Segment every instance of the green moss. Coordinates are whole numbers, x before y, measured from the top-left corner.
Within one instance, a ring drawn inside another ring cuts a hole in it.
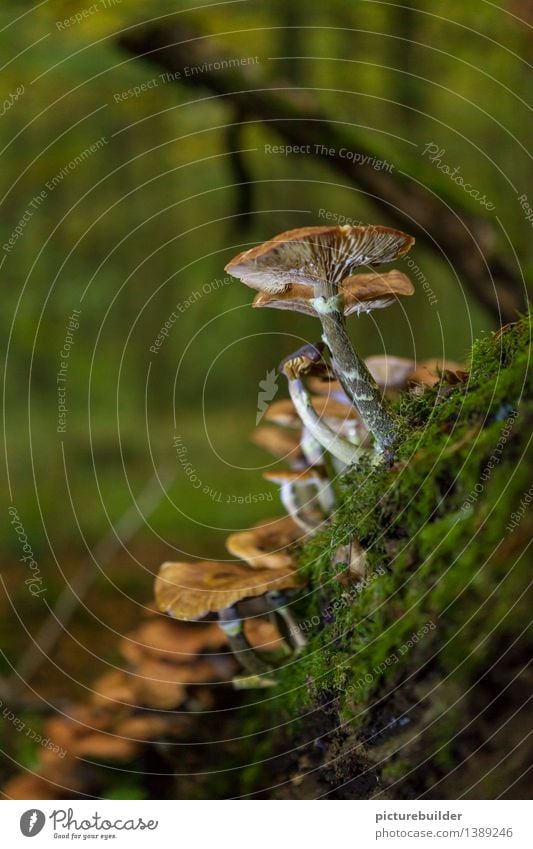
[[[303,713],[327,699],[336,699],[341,723],[347,723],[355,746],[372,721],[376,703],[392,703],[398,687],[408,680],[423,682],[429,667],[443,683],[438,697],[445,719],[434,724],[430,737],[437,752],[433,768],[443,770],[454,761],[454,751],[448,744],[461,718],[447,707],[447,693],[471,689],[496,658],[501,646],[515,638],[528,618],[524,591],[528,577],[524,556],[527,515],[517,530],[509,531],[510,516],[530,486],[527,451],[533,413],[529,360],[530,320],[525,318],[498,336],[485,338],[473,345],[467,382],[439,387],[401,400],[398,408],[405,425],[393,468],[362,465],[342,480],[342,503],[329,527],[309,543],[303,553],[301,568],[313,590],[297,608],[298,618],[310,639],[305,655],[279,672],[281,704],[288,718]],[[369,579],[358,591],[336,579],[330,564],[330,553],[353,536],[368,551]],[[409,772],[409,754],[403,754],[399,763],[389,760],[381,782]]]

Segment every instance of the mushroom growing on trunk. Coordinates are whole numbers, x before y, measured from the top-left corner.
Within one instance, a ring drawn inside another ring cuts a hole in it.
[[[321,363],[321,352],[314,345],[306,345],[283,360],[279,368],[287,378],[290,396],[301,421],[317,442],[334,457],[346,465],[350,465],[356,462],[360,453],[358,447],[333,431],[325,421],[318,414],[313,406],[311,397],[302,380],[303,376],[317,371]]]
[[[200,619],[211,613],[217,613],[220,626],[226,635],[231,649],[242,665],[253,675],[265,673],[270,669],[253,651],[245,635],[238,604],[243,600],[270,594],[275,590],[299,588],[302,584],[295,570],[290,568],[251,567],[245,564],[204,561],[197,563],[178,562],[162,564],[155,583],[155,596],[159,609],[179,619]],[[267,609],[271,609],[271,605],[267,603]]]
[[[323,338],[331,353],[338,378],[375,440],[379,450],[391,449],[398,435],[398,423],[384,402],[380,390],[361,358],[356,354],[346,332],[345,316],[388,306],[401,296],[411,295],[414,289],[408,278],[396,270],[387,274],[367,273],[351,277],[352,272],[358,267],[389,262],[405,254],[414,243],[414,239],[401,231],[381,226],[351,226],[333,227],[307,227],[285,232],[257,247],[239,254],[226,267],[226,271],[260,293],[254,301],[254,306],[293,310],[318,317],[322,324]]]

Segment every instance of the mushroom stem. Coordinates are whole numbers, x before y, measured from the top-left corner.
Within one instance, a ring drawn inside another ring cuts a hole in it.
[[[311,301],[321,321],[324,341],[331,353],[338,378],[348,396],[352,401],[369,431],[373,434],[380,452],[392,448],[398,436],[398,422],[387,408],[377,384],[364,363],[355,351],[346,331],[342,296],[336,293],[332,284],[321,287],[320,293]]]
[[[218,613],[219,626],[226,636],[231,650],[240,664],[244,668],[253,675],[264,673],[270,671],[270,667],[258,658],[245,635],[242,621],[239,617],[235,607],[229,607],[222,610]]]
[[[292,379],[287,374],[290,395],[296,409],[304,425],[328,452],[342,462],[348,465],[355,463],[360,455],[360,449],[336,433],[321,419],[312,406],[311,398],[302,380],[298,378]]]
[[[308,643],[301,630],[289,609],[283,604],[275,610],[276,619],[280,632],[287,642],[293,649],[297,653],[303,650]]]
[[[326,468],[326,475],[321,483],[317,485],[317,498],[322,508],[328,515],[335,509],[337,502],[337,498],[334,487],[331,481],[329,471],[335,471],[332,466],[328,470],[327,463],[329,458],[323,447],[320,443],[313,435],[309,429],[304,426],[302,430],[302,435],[300,445],[303,454],[310,466],[317,466],[324,465]]]
[[[310,466],[322,465],[323,461],[324,448],[308,428],[304,426],[302,432],[300,443],[301,450],[306,460]]]
[[[314,532],[322,519],[314,516],[308,515],[310,511],[305,509],[314,501],[315,493],[312,487],[302,484],[298,485],[293,482],[285,482],[280,485],[280,499],[284,507],[288,514],[298,526],[307,533]],[[304,492],[298,493],[299,488]]]

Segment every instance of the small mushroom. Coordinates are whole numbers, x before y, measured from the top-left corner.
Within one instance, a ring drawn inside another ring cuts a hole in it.
[[[266,427],[262,426],[253,431],[250,438],[253,443],[262,448],[276,458],[284,460],[293,468],[300,468],[306,464],[304,455],[300,446],[300,439],[298,435],[289,431],[274,427]]]
[[[241,599],[263,595],[271,590],[299,587],[301,582],[295,571],[289,568],[275,569],[262,567],[252,569],[243,563],[204,561],[195,563],[179,562],[163,564],[156,579],[155,586],[155,596],[160,610],[180,619],[200,619],[211,612],[217,612],[235,604]]]
[[[465,365],[454,362],[435,358],[421,361],[417,367],[412,369],[408,376],[409,383],[422,387],[433,387],[441,381],[445,372],[464,374]]]
[[[201,652],[222,650],[226,641],[215,623],[182,622],[159,616],[143,623],[134,631],[122,639],[119,646],[122,656],[132,664],[138,664],[149,658],[156,658],[183,664],[194,661]]]
[[[394,396],[399,392],[406,388],[409,376],[415,367],[415,362],[410,359],[388,355],[375,355],[364,359],[367,367],[381,389],[388,394]]]
[[[185,700],[188,686],[194,684],[204,684],[220,680],[220,670],[207,658],[198,657],[194,663],[184,664],[168,663],[162,660],[146,660],[136,668],[132,675],[136,694],[139,704],[155,709],[168,710],[178,708]]]
[[[101,705],[105,707],[110,707],[116,702],[126,705],[135,705],[135,694],[127,673],[119,669],[112,669],[100,676],[92,686],[92,690],[91,701],[95,704]]]
[[[77,741],[72,750],[73,754],[78,757],[106,761],[125,761],[132,760],[138,754],[139,748],[137,743],[112,734],[108,734],[101,732],[96,732],[84,736]]]
[[[287,512],[294,522],[307,533],[314,533],[323,522],[325,517],[321,507],[319,498],[321,491],[329,489],[330,484],[326,474],[317,467],[311,467],[301,470],[293,470],[279,469],[263,472],[263,478],[280,486],[280,499]]]
[[[245,620],[244,625],[245,633],[248,641],[255,651],[270,653],[282,651],[285,646],[283,639],[275,623],[263,616],[255,616]]]
[[[219,624],[227,637],[231,650],[246,669],[253,674],[262,674],[270,668],[255,655],[246,638],[238,608],[238,601],[264,595],[272,590],[301,587],[301,581],[293,569],[251,568],[245,564],[205,561],[198,563],[167,563],[162,565],[155,584],[155,595],[159,608],[177,618],[188,619],[198,619],[213,611],[218,614]]]
[[[316,411],[310,395],[303,382],[302,377],[311,372],[321,359],[320,351],[314,346],[308,344],[283,361],[280,368],[288,380],[289,392],[293,403],[298,414],[304,425],[319,444],[333,456],[346,465],[350,465],[356,462],[360,454],[359,448],[334,432],[324,420]]]
[[[308,380],[308,385],[310,390],[320,396],[325,396],[329,399],[339,402],[346,406],[350,406],[350,402],[339,381],[326,375],[321,376],[311,376]]]
[[[177,715],[173,713],[152,713],[148,711],[144,711],[136,715],[126,718],[117,724],[115,730],[116,734],[125,738],[130,738],[134,742],[141,743],[148,742],[171,736],[175,737],[183,735],[190,729],[190,718],[184,715]]]
[[[308,227],[285,232],[257,247],[239,254],[226,267],[226,271],[261,293],[255,301],[255,306],[269,306],[307,312],[318,316],[322,324],[323,338],[333,357],[335,371],[348,396],[358,410],[368,429],[374,436],[379,450],[391,449],[397,437],[397,422],[384,403],[378,387],[364,363],[355,352],[345,330],[345,315],[388,306],[399,297],[412,294],[414,289],[407,277],[398,271],[389,275],[363,274],[360,281],[351,275],[355,268],[392,261],[406,253],[415,240],[401,231],[379,226],[345,226],[339,227]]]
[[[254,568],[263,567],[274,569],[285,568],[295,568],[294,559],[289,550],[302,536],[301,529],[289,516],[264,522],[250,530],[231,534],[226,540],[226,547],[230,554],[244,561]]]

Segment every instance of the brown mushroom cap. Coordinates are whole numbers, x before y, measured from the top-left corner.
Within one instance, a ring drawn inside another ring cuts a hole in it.
[[[376,355],[365,358],[365,364],[376,381],[379,387],[385,391],[394,390],[400,390],[406,387],[408,379],[415,366],[415,362],[410,359],[387,355]]]
[[[91,697],[92,703],[110,707],[113,702],[125,703],[123,704],[130,705],[135,703],[135,697],[128,674],[121,670],[117,669],[113,669],[99,677],[92,686],[93,691]]]
[[[351,424],[358,420],[357,412],[347,399],[346,404],[336,398],[324,395],[317,397],[313,397],[311,401],[314,411],[332,428],[343,423]],[[272,403],[265,413],[264,419],[286,427],[302,428],[302,423],[291,399],[280,399]]]
[[[131,716],[117,724],[115,731],[117,735],[140,742],[155,740],[169,735],[174,737],[187,732],[190,728],[190,717],[184,715],[166,714],[152,714],[147,711],[136,716]]]
[[[302,429],[302,422],[298,415],[291,399],[280,399],[270,404],[264,415],[264,420],[281,426],[298,429]]]
[[[108,761],[122,761],[134,759],[138,752],[138,744],[133,741],[124,739],[124,738],[101,732],[95,732],[86,735],[77,740],[72,749],[73,753],[79,757],[93,759]]]
[[[460,364],[453,361],[449,361],[436,358],[432,358],[421,362],[409,375],[409,381],[420,385],[431,387],[437,384],[441,380],[441,376],[444,371],[457,372],[462,372],[465,368],[464,364]]]
[[[265,522],[247,531],[231,534],[226,541],[226,547],[230,554],[246,562],[254,568],[259,567],[264,567],[272,569],[287,568],[295,568],[294,559],[287,548],[293,545],[302,535],[302,531],[290,517]]]
[[[306,484],[322,482],[326,477],[325,473],[314,467],[310,467],[302,470],[274,469],[263,472],[262,477],[266,480],[280,485],[290,483],[297,485],[302,484]]]
[[[329,379],[325,376],[313,377],[308,378],[307,385],[311,391],[319,395],[328,396],[350,407],[350,402],[344,391],[340,382],[335,379]]]
[[[300,440],[298,435],[279,428],[271,427],[258,427],[250,436],[252,442],[265,450],[273,456],[280,459],[287,459],[295,463],[299,463],[304,460],[300,445]]]
[[[3,788],[3,793],[8,799],[19,800],[56,800],[65,797],[67,791],[62,787],[56,786],[44,777],[27,773],[23,773],[15,776],[6,783]]]
[[[365,226],[344,226],[330,227],[306,227],[284,232],[259,246],[241,253],[228,263],[225,270],[252,288],[269,293],[283,293],[296,284],[312,286],[325,281],[337,283],[352,274],[354,269],[361,266],[378,264],[391,261],[408,251],[414,242],[413,238],[402,232],[391,228],[373,225]]]
[[[345,317],[354,313],[368,312],[378,308],[383,308],[392,304],[396,298],[414,294],[414,286],[406,275],[399,271],[394,270],[386,273],[377,273],[359,274],[345,278],[339,286],[339,292],[343,297],[344,304],[343,310]],[[313,286],[295,283],[285,291],[277,293],[261,292],[255,297],[252,306],[256,308],[272,308],[290,310],[312,316],[318,315],[313,302],[315,295]]]
[[[185,698],[187,686],[191,684],[207,683],[220,680],[220,676],[215,665],[211,663],[208,659],[198,658],[194,664],[180,664],[168,663],[162,660],[150,659],[139,665],[132,676],[133,684],[139,703],[154,709],[173,709],[182,704]]]
[[[264,568],[252,569],[244,564],[205,561],[196,563],[177,562],[163,564],[156,579],[155,586],[155,596],[160,609],[177,618],[186,619],[198,619],[210,612],[216,612],[233,605],[242,599],[262,595],[270,591],[302,586],[295,571],[283,569],[268,569]]]
[[[194,662],[198,654],[204,651],[218,650],[226,646],[226,637],[215,623],[184,623],[159,616],[159,618],[150,620],[143,623],[133,632],[121,640],[120,647],[121,653],[130,663],[137,664],[151,657],[164,659],[170,662],[182,664]]]
[[[284,641],[275,624],[263,617],[256,616],[245,620],[244,625],[244,629],[246,637],[251,646],[257,651],[266,652],[276,651],[284,646]]]

